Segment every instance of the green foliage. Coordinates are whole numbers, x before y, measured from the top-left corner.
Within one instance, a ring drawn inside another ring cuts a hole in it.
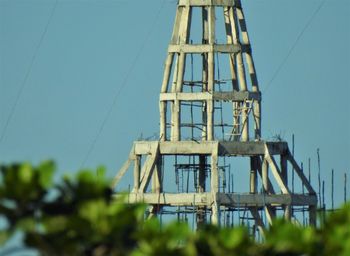
[[[152,219],[144,223],[143,229],[137,234],[138,245],[132,255],[135,256],[151,255],[155,256],[160,255],[188,256],[195,255],[196,251],[194,247],[193,240],[194,235],[190,231],[186,223],[172,223],[162,229],[159,222],[157,219]]]
[[[215,226],[206,226],[198,231],[195,243],[198,251],[198,255],[229,255],[236,256],[252,255],[253,251],[255,250],[254,243],[249,236],[247,229],[243,227],[238,227],[234,229],[224,228],[221,229]]]
[[[25,246],[35,249],[42,255],[130,255],[134,256],[149,255],[184,255],[188,256],[207,255],[267,256],[298,255],[350,255],[350,205],[346,205],[342,209],[331,214],[327,217],[324,225],[319,229],[311,227],[304,228],[278,219],[265,233],[265,243],[258,243],[251,239],[246,228],[242,227],[232,228],[220,228],[210,225],[204,226],[195,233],[191,231],[186,223],[171,223],[162,227],[157,219],[144,220],[145,205],[128,205],[114,199],[106,178],[104,168],[99,167],[96,171],[83,170],[71,177],[65,177],[54,185],[53,178],[55,163],[48,161],[34,167],[28,163],[0,166],[0,216],[6,222],[0,231],[0,245],[4,244],[18,231],[23,233]]]
[[[27,246],[38,249],[42,255],[124,255],[134,249],[137,241],[133,238],[139,227],[136,223],[141,223],[143,218],[144,206],[140,205],[126,205],[114,202],[112,198],[112,193],[104,176],[104,170],[99,168],[96,175],[91,171],[81,171],[74,177],[65,177],[59,184],[53,185],[52,179],[55,167],[52,162],[45,162],[36,168],[27,163],[1,167],[0,204],[1,216],[6,219],[8,227],[0,232],[0,242],[4,243],[17,231],[24,232],[24,241]]]
[[[8,165],[8,166],[0,166],[1,183],[0,188],[0,209],[1,217],[5,218],[7,222],[8,228],[0,231],[0,245],[7,241],[7,239],[11,237],[16,230],[21,230],[25,232],[29,232],[35,228],[35,217],[38,209],[43,203],[47,194],[48,190],[52,184],[52,178],[55,168],[54,162],[48,161],[34,168],[28,163]]]
[[[338,211],[331,214],[328,218],[323,229],[320,232],[321,238],[325,245],[324,248],[324,255],[333,255],[346,256],[350,255],[350,204],[347,204],[342,208]]]
[[[319,237],[315,229],[311,227],[301,227],[281,219],[275,221],[268,232],[266,232],[266,241],[264,245],[265,249],[265,255],[304,255],[302,254],[311,255],[321,255],[321,246],[320,242]]]

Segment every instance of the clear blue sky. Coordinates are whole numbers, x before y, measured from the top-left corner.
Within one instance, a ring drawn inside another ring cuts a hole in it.
[[[48,158],[56,159],[61,173],[76,170],[81,166],[92,167],[102,164],[108,167],[111,177],[126,159],[133,141],[142,135],[148,137],[158,132],[158,96],[163,73],[163,65],[174,19],[176,1],[168,0],[131,1],[123,0],[58,0],[56,7],[55,0],[0,0],[0,134],[4,135],[0,143],[0,162],[7,162],[28,160],[35,163]],[[311,18],[323,0],[242,0],[252,43],[254,57],[263,95],[263,137],[268,139],[277,133],[290,142],[293,132],[296,137],[296,160],[305,163],[311,156],[313,170],[316,174],[316,149],[320,148],[322,174],[330,190],[330,173],[332,168],[336,170],[337,202],[342,200],[342,180],[345,170],[350,177],[350,108],[348,101],[350,93],[350,0],[327,0],[309,24]],[[105,119],[106,121],[93,149],[88,153]]]

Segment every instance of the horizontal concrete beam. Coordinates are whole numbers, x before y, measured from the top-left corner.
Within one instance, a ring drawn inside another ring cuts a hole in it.
[[[252,194],[235,194],[217,193],[216,197],[218,205],[230,207],[242,207],[249,206],[262,207],[267,205],[276,206],[288,205],[299,206],[317,206],[317,197],[314,195],[295,194],[291,195],[282,194],[274,195]],[[204,206],[211,207],[214,203],[214,198],[212,193],[206,192],[208,193],[162,193],[158,194],[154,193],[131,193],[126,197],[124,194],[125,201],[128,203],[136,203],[157,204],[167,206]],[[121,197],[121,195],[116,194],[115,198]]]
[[[213,95],[213,100],[233,101],[240,102],[238,101],[252,100],[256,100],[260,101],[261,99],[261,94],[262,93],[258,92],[240,91],[237,91],[233,92],[214,92]]]
[[[254,155],[264,155],[265,153],[265,144],[260,142],[220,142],[219,150],[219,154],[222,155],[249,155],[247,156]]]
[[[176,100],[185,101],[198,101],[217,100],[237,102],[243,102],[247,100],[261,100],[261,93],[259,92],[239,91],[236,91],[232,92],[215,92],[211,93],[207,92],[191,93],[161,93],[160,96],[160,101],[172,101]]]
[[[254,141],[245,142],[229,141],[179,141],[175,142],[170,141],[160,142],[160,146],[159,150],[161,155],[192,155],[199,154],[210,155],[219,146],[219,156],[223,156],[227,155],[234,156],[244,156],[265,155],[265,146],[267,146],[271,155],[279,155],[283,154],[288,150],[288,146],[286,142],[276,142]],[[154,141],[138,141],[134,143],[136,155],[145,155],[151,153],[151,145]]]
[[[317,205],[317,198],[315,195],[289,194],[268,195],[258,194],[230,194],[220,193],[217,195],[217,199],[220,205],[232,206],[241,206],[243,205],[258,206],[273,205],[271,206],[288,205],[300,206],[307,205]]]
[[[160,146],[160,150],[161,154],[167,155],[169,154],[171,155],[176,154],[181,155],[204,154],[208,155],[212,154],[213,150],[217,148],[218,148],[218,142],[216,141],[201,141],[197,142],[193,141],[179,141],[177,142],[161,142]]]
[[[175,44],[173,45],[169,45],[168,50],[169,53],[188,53],[199,54],[213,52],[223,53],[227,53],[232,54],[242,52],[249,52],[251,49],[250,45],[232,44],[211,44],[213,45],[205,44]]]
[[[198,142],[190,141],[179,141],[175,142],[168,141],[164,142],[160,142],[160,154],[165,155],[186,155],[199,154],[210,155],[213,151],[213,149],[218,147],[216,141],[202,141]],[[135,150],[135,155],[141,155],[150,154],[150,143],[153,142],[145,141],[138,141],[134,142]]]
[[[288,150],[288,146],[286,142],[276,142],[254,141],[242,142],[230,141],[220,141],[219,146],[219,155],[239,155],[244,156],[265,155],[265,146],[267,146],[271,155],[277,155],[284,154]]]
[[[240,5],[238,1],[236,0],[179,0],[179,1],[178,5],[181,6],[233,6],[240,7]]]

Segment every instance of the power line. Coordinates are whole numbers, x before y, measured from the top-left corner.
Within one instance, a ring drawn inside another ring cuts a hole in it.
[[[106,114],[96,135],[92,141],[92,142],[80,166],[81,169],[86,163],[89,157],[94,149],[99,138],[106,124],[112,113],[114,107],[121,92],[126,85],[144,49],[154,30],[156,24],[159,18],[161,12],[166,2],[167,1],[163,0],[161,5],[149,30],[140,48],[123,80],[120,87],[119,88],[116,92],[111,105]]]
[[[14,102],[10,110],[10,112],[5,122],[5,124],[0,137],[0,145],[2,143],[9,125],[14,115],[20,99],[28,80],[35,62],[37,55],[41,47],[43,41],[46,35],[50,24],[54,15],[58,2],[58,0],[55,0],[55,2],[51,10],[50,15],[46,24],[43,32],[40,38],[29,65],[29,68],[16,95],[16,97]]]
[[[274,73],[271,79],[267,85],[264,91],[264,92],[266,96],[267,91],[282,69],[293,52],[301,38],[316,16],[323,6],[325,4],[326,0],[323,0],[315,10],[301,31],[298,36],[289,50],[287,54],[283,60]]]

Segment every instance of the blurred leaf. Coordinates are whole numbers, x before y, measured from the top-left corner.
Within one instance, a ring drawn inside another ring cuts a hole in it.
[[[98,168],[97,166],[96,172],[97,178],[100,180],[105,180],[106,170],[107,169],[103,166],[99,166]]]
[[[229,229],[227,228],[223,229],[220,233],[220,241],[224,248],[228,250],[238,250],[242,249],[244,250],[249,246],[251,241],[250,240],[249,236],[248,231],[246,228],[242,227],[238,227],[234,229]]]
[[[326,243],[325,250],[326,255],[340,255],[345,256],[350,255],[350,204],[346,204],[339,210],[329,215],[321,232],[323,239]]]
[[[48,233],[54,233],[61,232],[67,229],[68,219],[68,217],[67,216],[59,215],[60,216],[47,217],[43,218],[42,223],[45,229]]]
[[[52,182],[53,175],[55,171],[56,167],[54,162],[52,161],[44,161],[46,162],[42,162],[38,168],[39,172],[39,182],[42,187],[46,189],[52,186]]]
[[[139,233],[138,238],[138,249],[135,250],[132,255],[136,256],[147,255],[190,255],[196,255],[196,251],[193,242],[192,238],[192,234],[189,229],[187,223],[182,223],[174,222],[167,225],[162,229],[158,220],[156,219],[149,219],[144,225],[143,230]]]
[[[30,218],[23,218],[18,221],[16,225],[18,229],[19,229],[24,232],[30,232],[34,231],[36,227],[36,223],[34,219],[35,218],[28,217]]]
[[[264,245],[267,250],[274,254],[278,255],[282,254],[299,255],[305,253],[308,255],[318,255],[321,247],[320,238],[317,234],[316,230],[312,227],[308,227],[304,228],[291,223],[286,221],[282,219],[277,219],[279,220],[275,220],[269,231],[266,234],[266,241]]]
[[[33,171],[31,165],[29,163],[25,163],[21,165],[18,171],[17,178],[18,176],[18,178],[17,182],[22,183],[30,183],[32,181],[33,175]]]

